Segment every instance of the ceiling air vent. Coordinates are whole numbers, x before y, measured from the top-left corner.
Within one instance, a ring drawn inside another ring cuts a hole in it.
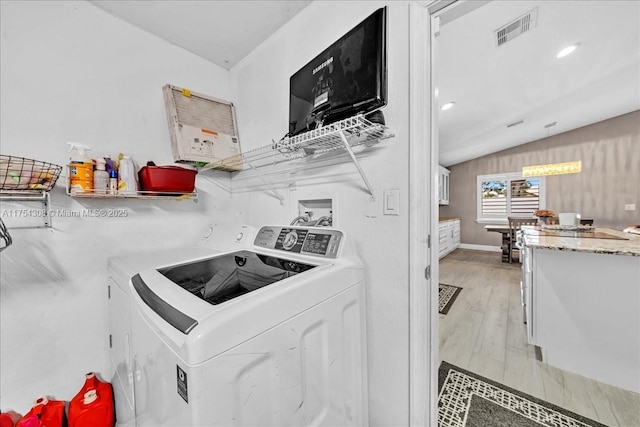
[[[496,43],[498,47],[501,46],[519,36],[535,28],[537,20],[537,9],[536,7],[522,16],[511,22],[494,31]]]

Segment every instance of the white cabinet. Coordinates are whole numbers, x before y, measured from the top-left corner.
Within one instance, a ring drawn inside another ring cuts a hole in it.
[[[451,250],[455,249],[460,246],[460,220],[454,220],[456,221],[451,221],[453,225],[452,228],[452,243],[453,249]]]
[[[442,166],[439,166],[438,184],[439,186],[439,205],[449,205],[449,179],[450,171]]]
[[[452,243],[452,239],[450,238],[451,234],[451,222],[449,221],[439,222],[439,240],[438,238],[439,246],[439,258],[441,258],[447,254],[451,251],[450,246]]]
[[[533,293],[533,264],[532,249],[525,245],[521,250],[522,273],[521,276],[521,301],[523,312],[523,322],[527,324],[526,328],[528,341],[531,344],[536,344],[536,337],[534,327],[535,323],[533,306],[534,308]]]
[[[533,248],[529,251],[525,247],[524,278],[528,336],[529,342],[541,348],[544,363],[599,381],[640,393],[640,289],[638,282],[640,267],[640,257],[597,253]]]
[[[460,219],[451,219],[449,220],[440,221],[439,226],[438,243],[439,241],[439,258],[443,257],[457,248],[460,244]]]

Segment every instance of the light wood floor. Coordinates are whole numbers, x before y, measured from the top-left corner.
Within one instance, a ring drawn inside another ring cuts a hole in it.
[[[545,364],[536,359],[534,346],[527,344],[525,325],[522,321],[522,311],[520,299],[520,264],[502,264],[500,253],[458,249],[440,260],[440,283],[463,287],[463,289],[447,315],[439,315],[439,347],[440,359],[496,381],[609,426],[640,427],[640,394],[613,387]]]

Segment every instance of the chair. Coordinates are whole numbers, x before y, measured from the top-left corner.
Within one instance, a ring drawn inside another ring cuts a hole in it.
[[[536,218],[510,217],[508,217],[510,231],[509,254],[509,263],[513,263],[513,257],[512,253],[514,249],[517,249],[515,245],[516,239],[516,234],[520,229],[522,225],[529,225],[536,226],[538,223]]]

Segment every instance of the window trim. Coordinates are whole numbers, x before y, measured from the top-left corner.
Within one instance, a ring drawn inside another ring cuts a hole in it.
[[[513,180],[525,179],[528,177],[523,177],[521,172],[512,172],[508,173],[481,175],[477,175],[476,186],[476,222],[482,224],[508,224],[508,220],[509,212],[505,218],[487,217],[482,216],[482,182],[488,181],[505,180],[509,183]],[[538,178],[539,180],[539,191],[538,195],[539,199],[539,209],[546,209],[546,186],[545,177],[543,176]],[[507,205],[510,209],[511,191],[511,185],[507,184]]]

